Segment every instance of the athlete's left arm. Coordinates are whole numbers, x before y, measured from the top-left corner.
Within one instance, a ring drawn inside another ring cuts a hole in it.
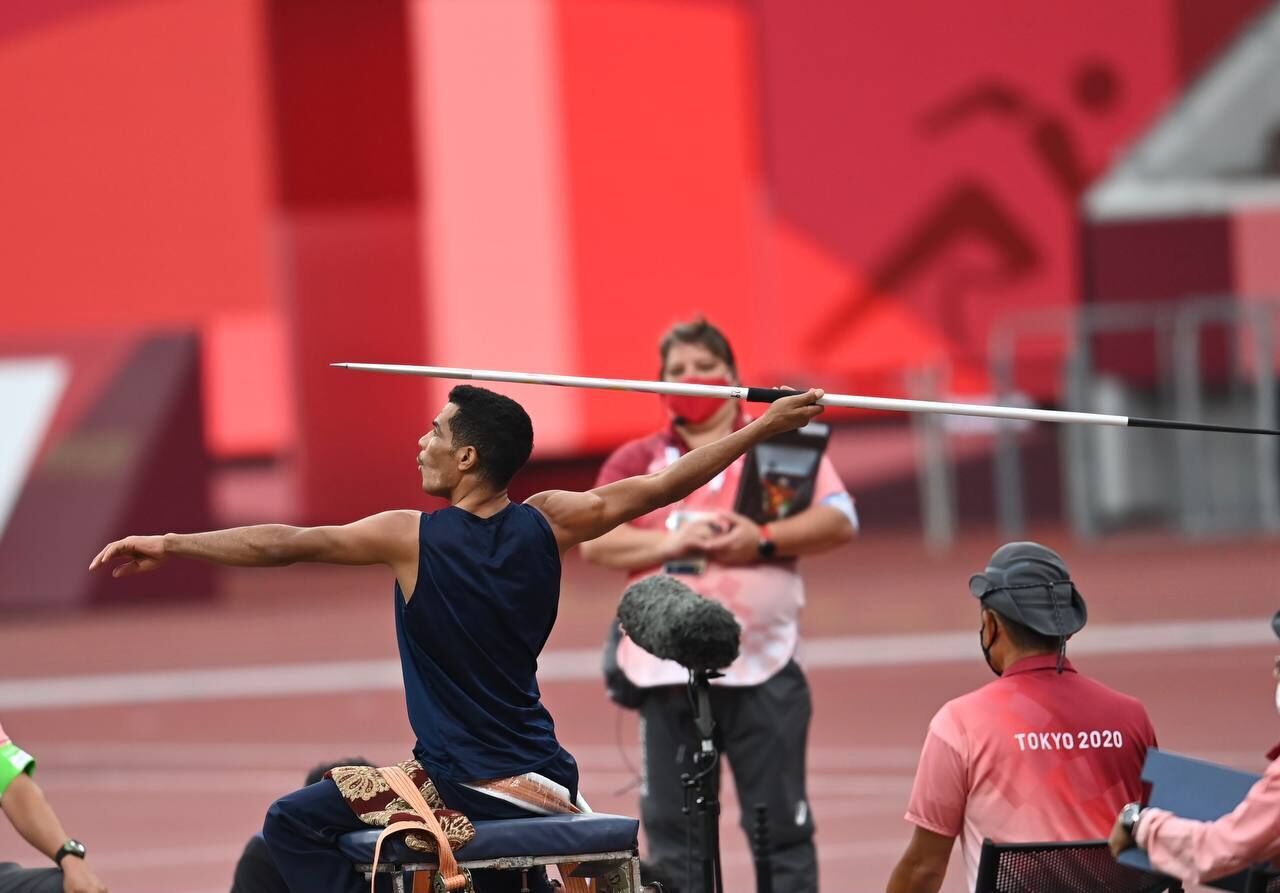
[[[156,536],[131,536],[106,545],[91,562],[90,570],[112,565],[112,576],[118,577],[154,570],[172,557],[191,558],[229,566],[282,566],[300,562],[316,562],[349,565],[386,564],[395,568],[416,565],[418,554],[418,532],[420,512],[399,510],[379,513],[345,525],[310,527],[268,524],[189,534],[172,533]]]
[[[955,838],[947,836],[916,826],[906,850],[893,870],[886,888],[886,893],[937,893],[943,882]]]
[[[621,525],[683,498],[710,481],[755,444],[779,433],[801,427],[821,413],[822,390],[812,389],[775,400],[764,414],[731,434],[690,451],[659,472],[621,479],[586,492],[546,491],[532,495],[525,503],[541,512],[550,524],[562,553],[579,543],[594,539]]]

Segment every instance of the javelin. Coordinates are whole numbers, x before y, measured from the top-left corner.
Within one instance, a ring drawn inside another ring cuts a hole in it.
[[[428,366],[362,363],[332,363],[334,367],[358,370],[447,379],[513,383],[728,399],[741,399],[750,402],[769,403],[798,392],[779,389],[588,377]],[[1231,426],[1084,412],[835,394],[827,393],[817,402],[825,406],[884,411],[971,416],[1009,420],[1238,433],[1280,435],[1280,429]]]

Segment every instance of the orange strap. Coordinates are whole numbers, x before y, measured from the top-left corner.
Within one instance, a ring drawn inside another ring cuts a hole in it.
[[[409,804],[422,818],[422,822],[408,821],[392,823],[380,834],[376,843],[373,866],[373,876],[375,880],[381,845],[388,835],[404,830],[423,830],[430,834],[436,842],[438,867],[447,891],[463,890],[467,883],[467,876],[460,872],[445,832],[418,788],[401,768],[394,766],[382,768],[378,770],[391,789]]]
[[[385,767],[378,770],[393,791],[403,799],[423,818],[423,822],[405,821],[391,824],[380,834],[375,846],[373,873],[375,880],[382,842],[388,835],[404,830],[424,830],[431,834],[437,845],[437,860],[446,890],[461,890],[466,886],[467,878],[461,873],[446,834],[419,790],[405,772],[398,767]],[[578,863],[565,863],[558,866],[566,893],[593,893],[595,886],[593,879],[572,877],[570,873],[578,868]],[[571,803],[569,809],[575,813],[582,811]],[[415,890],[419,885],[415,877]]]
[[[566,893],[594,893],[594,879],[572,877],[570,873],[577,869],[580,863],[560,863],[557,867],[559,871]]]

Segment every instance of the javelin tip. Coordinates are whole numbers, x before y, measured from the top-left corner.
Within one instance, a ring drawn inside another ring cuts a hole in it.
[[[1127,426],[1134,427],[1159,428],[1173,430],[1253,434],[1280,436],[1280,429],[1200,423],[1147,418],[1129,417]]]

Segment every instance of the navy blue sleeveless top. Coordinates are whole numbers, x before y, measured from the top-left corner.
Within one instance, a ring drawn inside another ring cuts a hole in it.
[[[420,515],[418,579],[412,596],[406,604],[398,582],[395,588],[396,625],[410,724],[417,738],[414,754],[432,777],[460,782],[501,778],[539,770],[576,790],[576,765],[556,740],[553,720],[541,702],[535,675],[538,657],[550,633],[557,613],[561,570],[560,553],[548,521],[536,508],[513,502],[492,517],[482,518],[455,507]]]

